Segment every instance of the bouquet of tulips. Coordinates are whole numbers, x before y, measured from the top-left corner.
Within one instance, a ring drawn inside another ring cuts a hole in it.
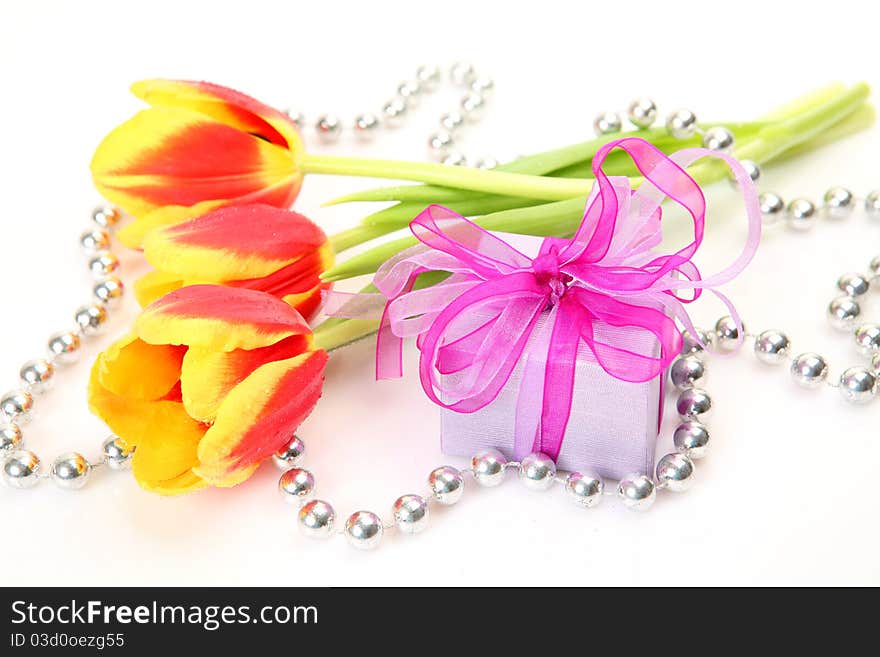
[[[111,132],[98,147],[91,165],[96,189],[133,218],[117,235],[125,245],[141,250],[154,269],[137,281],[134,292],[144,309],[128,334],[96,358],[89,386],[90,407],[135,451],[132,471],[142,487],[163,494],[181,494],[207,486],[234,486],[249,477],[261,463],[286,444],[320,398],[328,352],[376,331],[376,320],[332,319],[309,325],[331,283],[374,272],[387,259],[416,243],[414,237],[387,241],[380,238],[402,228],[429,204],[440,203],[487,229],[543,236],[570,236],[578,226],[593,183],[592,160],[608,138],[587,141],[530,156],[487,170],[426,163],[323,156],[306,152],[295,124],[283,113],[231,89],[203,82],[151,80],[135,84],[131,90],[150,106]],[[722,124],[735,136],[734,156],[764,165],[798,155],[870,126],[874,116],[867,84],[826,86],[754,121],[700,124],[703,129]],[[290,209],[307,174],[362,176],[420,183],[361,191],[329,202],[393,202],[340,234],[328,236],[312,221]],[[666,153],[700,143],[698,135],[673,136],[664,128],[647,128],[633,132]],[[687,172],[703,186],[728,176],[720,162],[695,163]],[[629,176],[636,187],[642,174],[619,153],[611,153],[603,166],[606,173]],[[377,245],[353,257],[339,259],[349,248],[375,240]],[[439,280],[435,272],[416,281],[426,287]]]

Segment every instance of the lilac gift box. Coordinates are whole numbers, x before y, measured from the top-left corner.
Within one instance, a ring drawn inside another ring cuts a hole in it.
[[[561,470],[591,472],[607,478],[618,479],[632,473],[649,473],[653,471],[656,441],[662,416],[662,398],[666,376],[662,375],[643,383],[631,383],[613,377],[599,365],[589,348],[582,341],[577,353],[572,406],[557,464]],[[525,362],[530,352],[529,346],[499,396],[487,406],[473,413],[460,413],[445,409],[441,409],[441,448],[444,453],[459,456],[471,456],[482,449],[495,448],[511,459],[520,459],[532,450],[524,449],[518,454],[514,444],[514,427],[518,394]],[[644,331],[630,327],[616,327],[597,322],[593,326],[598,339],[643,354],[659,357],[660,345],[656,338]],[[528,256],[537,252],[542,239],[504,234],[504,239]],[[532,335],[541,333],[539,327]]]

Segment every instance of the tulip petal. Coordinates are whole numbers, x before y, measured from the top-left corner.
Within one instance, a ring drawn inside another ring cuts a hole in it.
[[[192,468],[197,462],[197,447],[206,430],[206,426],[194,420],[186,414],[182,403],[171,401],[146,401],[124,397],[116,394],[101,385],[100,374],[103,364],[101,354],[94,364],[89,382],[88,395],[90,409],[107,424],[113,432],[124,440],[129,447],[135,448],[132,463],[133,474],[143,488],[163,494],[179,494],[202,488],[208,484],[192,473]]]
[[[307,218],[297,213],[263,204],[224,206],[192,220],[152,230],[144,241],[145,258],[157,269],[177,274],[182,278],[199,278],[206,282],[221,282],[231,280],[257,278],[269,275],[324,247],[328,239],[319,227]]]
[[[139,448],[152,434],[174,436],[182,436],[184,441],[196,441],[205,431],[205,426],[190,417],[186,412],[181,402],[162,400],[138,400],[117,395],[103,386],[100,381],[103,356],[99,356],[92,368],[88,389],[88,397],[90,409],[107,424],[114,433],[124,439],[129,446]]]
[[[297,310],[304,318],[310,318],[316,313],[322,302],[323,298],[323,292],[328,289],[333,284],[328,283],[317,285],[304,292],[289,294],[282,297],[282,300]]]
[[[213,422],[222,403],[230,391],[258,368],[266,363],[288,359],[307,351],[311,344],[311,336],[295,335],[268,346],[251,350],[238,349],[227,352],[220,352],[199,348],[190,348],[183,360],[181,377],[183,402],[189,415],[204,422]]]
[[[332,284],[322,282],[320,277],[333,263],[333,250],[328,244],[266,277],[245,280],[225,281],[225,285],[263,291],[276,297],[280,297],[307,318],[311,317],[322,303],[322,291],[330,288]]]
[[[151,344],[187,345],[215,351],[231,351],[235,349],[254,349],[270,345],[290,336],[310,333],[309,326],[297,311],[279,299],[258,291],[214,285],[191,285],[172,292],[146,308],[136,320],[135,333],[143,340]]]
[[[173,496],[180,495],[196,491],[200,489],[206,488],[209,484],[191,470],[185,472],[171,479],[158,481],[142,479],[135,473],[137,480],[141,487],[148,491],[167,496]],[[133,464],[132,469],[135,470],[135,464],[137,460],[137,452],[133,457]]]
[[[258,192],[285,180],[291,201],[299,187],[302,175],[297,160],[300,154],[194,112],[178,108],[156,107],[140,112],[107,135],[96,151],[91,164],[92,175],[97,188],[106,197],[137,218],[160,206],[171,205],[191,206],[204,201],[231,200]]]
[[[200,202],[191,206],[171,205],[158,207],[133,221],[123,226],[117,231],[116,235],[120,242],[129,248],[140,249],[147,234],[154,229],[187,221],[206,213],[218,207],[222,207],[228,201],[218,200]]]
[[[217,486],[235,485],[248,476],[259,463],[270,456],[285,444],[314,407],[321,395],[324,369],[327,361],[327,353],[319,349],[284,361],[273,362],[261,366],[230,392],[220,408],[215,422],[200,443],[198,452],[199,464],[193,471],[211,484]]]
[[[219,122],[258,136],[274,144],[283,146],[292,150],[301,148],[301,139],[294,123],[283,113],[235,90],[209,82],[161,79],[150,79],[137,82],[131,86],[132,93],[151,105],[183,107],[211,117]]]
[[[112,344],[99,358],[98,376],[101,385],[113,394],[137,400],[157,400],[167,395],[174,387],[180,379],[183,359],[187,347],[167,345],[152,345],[141,340],[134,335],[129,335]]]
[[[141,307],[145,307],[156,301],[171,292],[183,286],[184,282],[174,275],[158,271],[151,271],[139,278],[134,285],[134,292],[137,300]]]

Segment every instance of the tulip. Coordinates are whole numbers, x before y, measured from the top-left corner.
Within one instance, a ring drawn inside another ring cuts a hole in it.
[[[150,227],[176,222],[223,205],[260,202],[286,208],[293,202],[301,186],[302,174],[296,160],[302,154],[302,142],[294,125],[283,113],[235,91],[211,83],[162,80],[148,80],[133,84],[132,92],[152,106],[115,129],[104,139],[93,157],[91,168],[96,186],[103,195],[140,220],[120,231],[119,238],[129,246],[138,246]]]
[[[440,164],[312,155],[306,153],[295,125],[285,114],[237,91],[211,83],[157,79],[134,83],[132,92],[151,106],[110,132],[98,147],[91,162],[92,177],[99,192],[137,220],[119,231],[119,239],[126,245],[139,248],[146,234],[153,228],[186,220],[222,206],[260,203],[286,208],[295,200],[306,172],[410,180],[492,193],[556,200],[587,194],[588,187],[585,182],[447,166]]]
[[[139,304],[146,306],[173,290],[197,283],[210,283],[263,291],[280,298],[298,310],[305,318],[312,316],[320,303],[322,291],[330,286],[322,283],[319,276],[333,263],[333,254],[325,233],[308,218],[294,212],[263,204],[221,207],[189,221],[155,229],[146,236],[144,243],[144,256],[155,269],[137,281],[135,291]]]
[[[134,452],[132,467],[135,478],[144,489],[167,495],[181,494],[208,486],[229,487],[246,480],[264,460],[286,444],[320,398],[327,355],[323,349],[316,349],[307,323],[293,307],[266,293],[249,289],[211,285],[195,285],[178,289],[147,307],[136,320],[132,333],[115,343],[94,362],[89,387],[89,406]]]

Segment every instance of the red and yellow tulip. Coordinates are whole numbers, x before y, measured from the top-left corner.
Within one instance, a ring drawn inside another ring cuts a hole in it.
[[[298,194],[303,176],[299,161],[303,153],[302,142],[295,126],[286,115],[250,97],[225,87],[205,82],[162,80],[139,81],[132,86],[132,92],[151,105],[107,135],[94,154],[91,169],[96,187],[105,197],[136,218],[135,222],[120,230],[119,237],[128,246],[139,247],[146,233],[153,227],[169,224],[203,214],[209,210],[230,204],[263,203],[287,208]]]
[[[97,190],[137,220],[118,232],[123,244],[139,249],[146,234],[155,227],[181,222],[222,206],[262,203],[284,208],[291,204],[299,192],[305,173],[377,177],[424,182],[451,188],[548,200],[559,200],[587,195],[590,186],[582,181],[447,166],[437,163],[411,162],[307,154],[295,125],[285,114],[246,95],[223,86],[205,82],[154,79],[134,83],[131,92],[151,105],[109,133],[96,150],[90,167]],[[344,235],[338,244],[349,247],[387,232],[378,225]]]
[[[112,345],[94,363],[89,388],[89,407],[135,451],[132,464],[135,478],[145,489],[168,495],[186,493],[209,485],[221,487],[233,486],[247,479],[265,459],[286,444],[320,398],[327,353],[314,347],[310,329],[298,311],[274,296],[256,290],[212,285],[195,285],[176,290],[146,308],[138,318],[131,334]]]
[[[295,212],[261,204],[223,207],[191,220],[154,229],[146,237],[143,244],[145,257],[155,269],[136,282],[135,291],[141,305],[146,306],[173,290],[197,283],[223,284],[228,286],[263,291],[280,298],[295,308],[306,318],[312,316],[320,303],[321,291],[329,286],[320,280],[320,275],[333,264],[333,253],[324,232],[309,219]]]

